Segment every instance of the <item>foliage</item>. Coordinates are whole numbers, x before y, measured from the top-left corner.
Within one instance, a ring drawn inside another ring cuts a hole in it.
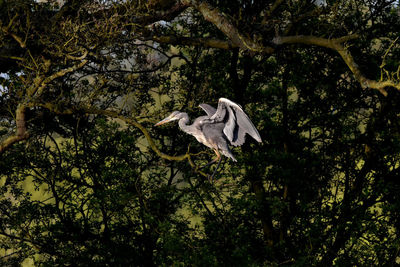
[[[6,265],[17,266],[30,262],[38,266],[118,266],[123,265],[136,266],[275,266],[279,265],[312,266],[394,265],[399,263],[400,199],[399,167],[400,153],[398,48],[399,10],[393,1],[327,1],[325,6],[312,1],[170,1],[67,1],[61,6],[55,0],[43,3],[27,0],[9,1],[0,1],[0,69],[1,73],[0,112],[0,258]],[[226,97],[242,105],[259,130],[263,140],[261,145],[249,139],[241,148],[233,149],[238,162],[223,161],[214,181],[207,181],[215,166],[199,169],[213,157],[212,153],[172,125],[154,129],[153,124],[173,110],[186,110],[193,118],[202,112],[196,106],[203,102],[215,105],[218,97]]]

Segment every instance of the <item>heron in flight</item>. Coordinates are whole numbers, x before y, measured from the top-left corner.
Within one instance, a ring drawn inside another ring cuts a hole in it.
[[[155,124],[157,126],[176,120],[178,120],[179,127],[185,132],[193,136],[201,143],[214,150],[217,157],[205,165],[206,166],[218,161],[217,166],[211,178],[213,177],[220,164],[222,158],[221,153],[235,162],[237,161],[231,151],[228,144],[235,146],[241,146],[245,141],[245,135],[248,134],[258,142],[262,142],[261,138],[259,133],[249,118],[239,105],[228,99],[224,98],[219,99],[217,109],[205,103],[199,105],[208,115],[197,117],[192,124],[189,124],[189,118],[188,114],[184,112],[174,111],[166,118]]]

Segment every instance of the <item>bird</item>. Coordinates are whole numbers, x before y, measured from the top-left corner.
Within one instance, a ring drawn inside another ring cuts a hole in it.
[[[247,133],[258,142],[262,142],[260,134],[240,105],[226,98],[219,98],[217,110],[211,105],[203,103],[198,106],[206,112],[207,115],[196,118],[191,125],[187,112],[173,111],[169,116],[154,125],[157,126],[173,121],[178,120],[178,125],[182,131],[195,137],[197,141],[214,150],[217,157],[202,167],[205,167],[218,161],[217,167],[211,177],[213,177],[220,164],[222,158],[221,154],[229,158],[235,162],[237,161],[230,148],[229,144],[236,147],[244,144],[246,135]]]

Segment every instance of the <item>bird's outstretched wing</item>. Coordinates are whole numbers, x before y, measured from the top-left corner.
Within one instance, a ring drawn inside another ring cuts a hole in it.
[[[261,138],[257,130],[249,118],[242,109],[241,106],[225,98],[220,98],[218,104],[218,108],[210,118],[212,120],[215,122],[224,122],[225,124],[223,131],[232,145],[239,146],[243,144],[245,140],[246,133],[253,137],[257,142],[262,142]],[[209,106],[208,104],[206,108],[202,107],[208,114],[207,108],[210,112]]]
[[[207,104],[203,103],[198,106],[200,107],[206,112],[209,117],[213,116],[215,114],[216,110],[215,108]]]

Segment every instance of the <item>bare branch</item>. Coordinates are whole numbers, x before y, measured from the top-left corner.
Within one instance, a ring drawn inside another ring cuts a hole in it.
[[[11,146],[14,144],[29,138],[29,134],[26,128],[25,113],[27,108],[34,106],[31,102],[20,104],[17,108],[15,113],[16,131],[14,135],[10,136],[0,143],[0,155]],[[82,67],[89,61],[87,60],[82,60],[81,62],[73,66],[59,71],[53,74],[46,78],[39,76],[34,79],[33,83],[27,91],[28,97],[32,97],[34,95],[41,95],[46,86],[52,81],[57,78],[61,77]],[[85,50],[84,54],[79,58],[85,58],[88,52]]]
[[[26,125],[25,116],[26,106],[22,105],[19,105],[16,110],[15,114],[16,118],[15,117],[16,125],[16,131],[14,135],[10,136],[0,143],[0,155],[5,151],[11,146],[14,144],[27,139],[29,138],[29,133],[27,132]]]
[[[153,36],[151,39],[157,42],[162,43],[175,44],[182,45],[199,46],[213,48],[217,48],[222,49],[229,50],[233,48],[237,48],[238,46],[234,44],[230,41],[221,40],[213,38],[193,38],[187,37],[167,36]]]
[[[377,81],[366,78],[360,71],[359,67],[350,53],[343,44],[346,41],[354,39],[358,37],[357,35],[352,35],[346,36],[339,38],[333,39],[329,39],[312,36],[305,36],[299,35],[297,36],[292,36],[278,37],[274,38],[273,42],[277,45],[288,44],[300,44],[315,45],[327,48],[334,50],[339,53],[342,58],[353,74],[355,78],[361,85],[363,89],[369,88],[377,90],[385,96],[387,96],[386,87],[392,87],[400,90],[400,82],[392,79]]]
[[[15,41],[17,41],[21,48],[25,48],[26,46],[26,44],[23,40],[22,42],[22,38],[18,36],[9,29],[11,29],[13,25],[15,20],[17,19],[19,15],[17,13],[10,21],[8,25],[1,28],[4,33],[11,36]]]
[[[180,161],[188,159],[190,159],[191,154],[187,153],[183,155],[177,156],[170,156],[166,154],[165,154],[158,149],[147,129],[134,119],[125,117],[126,116],[121,115],[114,111],[108,110],[103,110],[91,107],[87,108],[83,108],[84,113],[93,114],[103,115],[114,118],[117,118],[139,129],[147,139],[148,143],[151,148],[156,154],[162,158],[173,161]]]
[[[68,108],[60,109],[58,106],[51,103],[39,103],[29,102],[26,107],[42,107],[47,109],[57,114],[72,114],[76,112],[82,111],[87,114],[91,114],[104,115],[111,118],[115,118],[119,119],[124,122],[137,128],[142,132],[146,139],[151,149],[160,157],[167,160],[174,161],[180,161],[187,160],[191,166],[196,172],[205,177],[208,177],[208,175],[202,171],[198,170],[198,166],[194,163],[191,157],[196,155],[189,152],[189,149],[186,154],[178,156],[172,156],[165,154],[158,149],[152,138],[150,134],[145,127],[135,120],[124,116],[115,111],[109,110],[104,110],[93,107],[85,107],[78,109]]]
[[[89,51],[85,50],[84,51],[83,55],[79,57],[74,57],[77,59],[82,60],[79,63],[68,68],[62,69],[54,73],[46,78],[40,77],[38,77],[32,86],[28,91],[28,95],[30,96],[37,95],[41,95],[46,86],[51,82],[56,79],[60,77],[62,77],[69,73],[73,72],[81,68],[85,65],[86,65],[88,61],[89,60],[85,59]]]
[[[202,171],[198,170],[198,165],[197,167],[190,157],[194,154],[190,154],[189,149],[186,154],[178,156],[172,156],[165,154],[158,149],[151,136],[145,127],[135,120],[131,118],[126,117],[117,113],[117,112],[109,110],[103,110],[90,107],[92,108],[83,108],[84,112],[91,114],[105,115],[106,116],[119,119],[130,125],[131,125],[137,128],[142,132],[146,139],[151,149],[160,157],[167,160],[174,161],[180,161],[187,160],[191,166],[196,172],[205,177],[208,177],[208,175]]]
[[[251,39],[246,37],[240,33],[237,27],[221,12],[216,8],[207,3],[202,1],[188,0],[183,0],[183,2],[193,7],[199,11],[203,16],[206,20],[212,23],[228,37],[236,47],[239,47],[244,50],[249,50],[255,52],[272,53],[275,49],[271,47],[266,47],[258,43]]]
[[[316,45],[333,49],[336,44],[338,44],[354,39],[358,38],[358,35],[354,34],[355,35],[350,35],[338,38],[332,39],[322,38],[314,36],[297,35],[295,36],[282,36],[284,37],[279,36],[274,38],[272,42],[277,45],[288,44],[301,44]]]
[[[167,21],[171,21],[189,7],[188,3],[180,2],[182,1],[177,1],[173,6],[166,10],[162,10],[156,11],[151,14],[142,16],[135,16],[132,20],[133,23],[137,23],[143,25],[148,25],[161,20]]]
[[[387,94],[385,87],[393,87],[400,90],[400,82],[394,79],[389,77],[385,80],[377,81],[371,80],[365,77],[354,60],[351,54],[342,43],[358,38],[358,35],[350,35],[333,39],[322,38],[313,36],[307,36],[299,35],[297,36],[287,36],[274,38],[272,42],[276,45],[289,44],[300,44],[315,45],[332,49],[339,53],[342,58],[353,74],[356,80],[361,84],[362,88],[369,88],[378,90],[381,93],[386,96]],[[231,47],[238,47],[241,49],[255,52],[268,53],[273,53],[275,49],[273,47],[265,46],[253,40],[242,35],[236,26],[232,24],[226,16],[216,8],[205,2],[193,0],[183,0],[182,2],[193,7],[199,11],[207,21],[211,22],[229,38],[234,46]],[[200,40],[180,39],[181,44],[182,43],[193,45],[207,45],[222,46],[219,48],[227,49],[226,44],[207,42],[204,40]],[[179,39],[170,38],[164,37],[160,37],[160,41],[169,42],[179,42]],[[272,11],[281,4],[281,1],[277,0],[271,8]]]

